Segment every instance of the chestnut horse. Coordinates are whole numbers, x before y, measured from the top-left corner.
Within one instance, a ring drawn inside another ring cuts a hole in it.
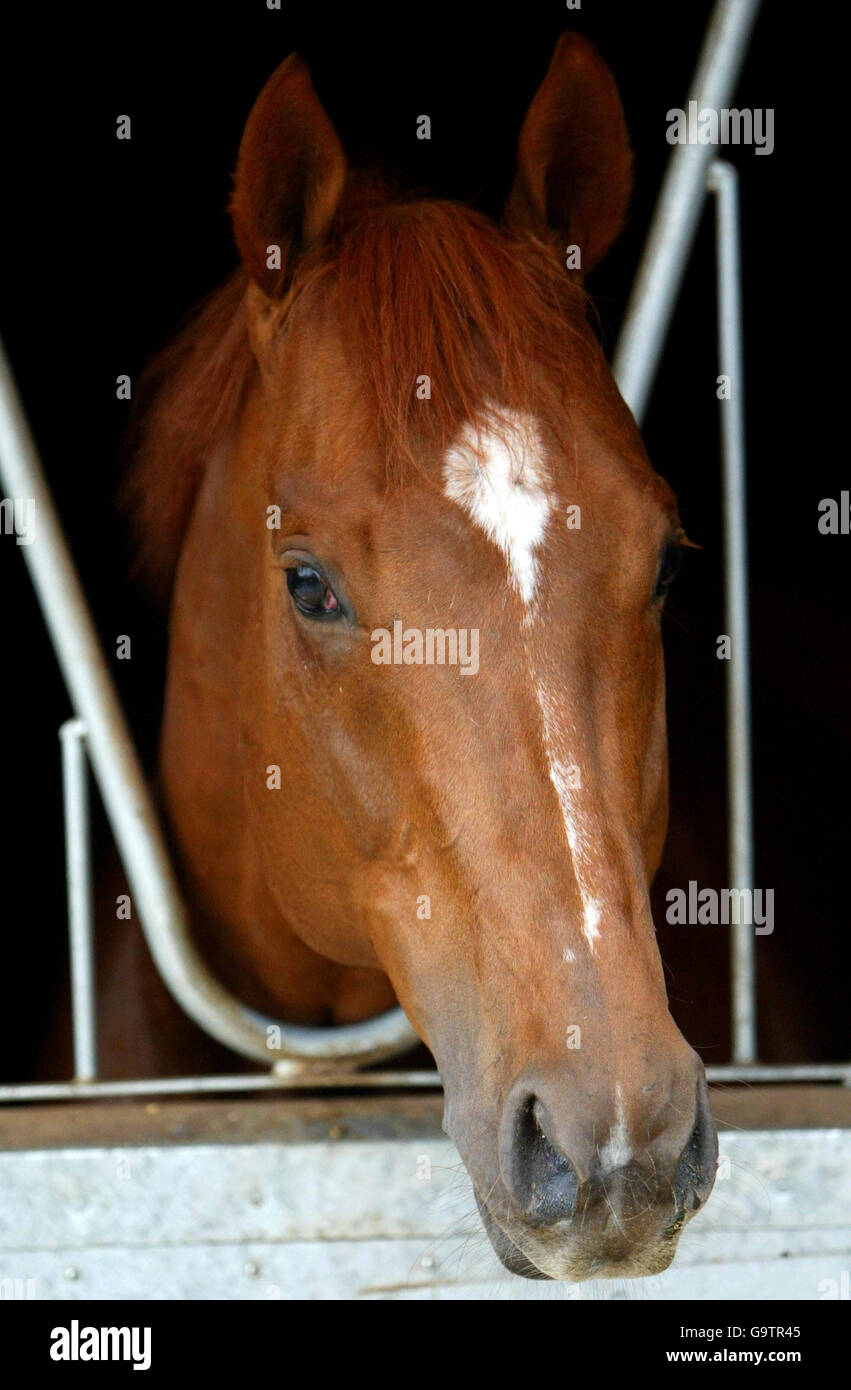
[[[248,1001],[296,1022],[363,1019],[399,1001],[435,1057],[446,1089],[445,1124],[471,1175],[484,1224],[504,1265],[525,1276],[567,1279],[655,1274],[671,1262],[680,1229],[711,1191],[717,1154],[703,1068],[670,1017],[647,892],[667,833],[667,776],[661,610],[684,538],[670,489],[654,472],[589,325],[582,279],[614,241],[629,201],[631,155],[613,76],[586,40],[564,34],[520,132],[517,174],[501,226],[454,202],[397,197],[371,176],[352,172],[300,58],[290,56],[271,77],[249,116],[238,159],[231,216],[243,265],[161,361],[131,484],[144,566],[171,596],[170,649],[161,754],[164,802],[199,940],[220,974]],[[477,670],[452,657],[476,636]]]

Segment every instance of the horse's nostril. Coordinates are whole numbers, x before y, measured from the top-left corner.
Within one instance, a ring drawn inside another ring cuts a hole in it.
[[[528,1096],[516,1111],[510,1151],[507,1156],[505,1177],[514,1200],[528,1221],[534,1224],[549,1224],[570,1218],[575,1212],[579,1187],[579,1178],[571,1162],[551,1141],[547,1132],[546,1112],[536,1096]]]
[[[703,1203],[711,1190],[715,1175],[718,1149],[716,1132],[712,1117],[706,1085],[702,1081],[697,1084],[696,1121],[690,1138],[678,1162],[674,1178],[674,1191],[677,1208],[682,1211],[694,1211]]]

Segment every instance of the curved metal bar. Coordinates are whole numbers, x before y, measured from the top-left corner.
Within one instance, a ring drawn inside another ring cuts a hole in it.
[[[12,499],[32,499],[35,504],[35,533],[32,543],[21,546],[75,713],[85,726],[89,756],[151,953],[163,980],[185,1012],[211,1036],[240,1054],[287,1072],[308,1064],[361,1065],[406,1051],[419,1040],[402,1010],[397,1008],[368,1021],[331,1028],[314,1028],[283,1023],[243,1006],[214,978],[196,950],[189,933],[186,912],[164,842],[156,811],[87,607],[86,602],[3,348],[0,344],[0,484]]]

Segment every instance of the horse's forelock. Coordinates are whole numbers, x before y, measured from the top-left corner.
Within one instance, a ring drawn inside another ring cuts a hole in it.
[[[577,343],[588,334],[585,292],[561,264],[556,250],[542,241],[514,236],[464,205],[438,200],[367,202],[365,206],[355,196],[353,212],[343,205],[337,234],[294,283],[293,317],[308,316],[330,305],[346,351],[361,375],[390,481],[404,481],[410,471],[441,457],[464,423],[476,419],[493,399],[534,414],[554,391],[561,399],[579,389],[588,358]]]

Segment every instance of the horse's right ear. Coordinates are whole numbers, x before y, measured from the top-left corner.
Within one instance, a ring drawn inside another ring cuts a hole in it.
[[[248,118],[239,151],[231,207],[235,237],[242,259],[252,278],[269,298],[278,298],[286,290],[299,254],[322,240],[328,233],[341,197],[346,175],[346,158],[337,135],[314,90],[307,64],[294,53],[277,68],[262,90]]]

